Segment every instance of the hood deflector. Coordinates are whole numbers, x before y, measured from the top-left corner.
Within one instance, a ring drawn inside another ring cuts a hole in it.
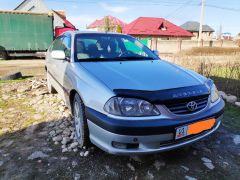
[[[127,89],[115,89],[113,90],[116,95],[116,96],[123,97],[127,97],[143,99],[152,103],[156,104],[163,103],[167,104],[173,102],[180,102],[183,100],[190,99],[188,100],[194,99],[194,98],[203,96],[204,97],[209,96],[210,92],[210,88],[207,85],[203,84],[201,85],[191,86],[172,89],[168,89],[155,91],[133,90]]]

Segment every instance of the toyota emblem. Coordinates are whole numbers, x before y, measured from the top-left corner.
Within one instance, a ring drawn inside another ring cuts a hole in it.
[[[186,105],[189,111],[193,111],[197,109],[198,106],[196,102],[194,101],[190,101],[192,102],[187,103],[187,105]]]

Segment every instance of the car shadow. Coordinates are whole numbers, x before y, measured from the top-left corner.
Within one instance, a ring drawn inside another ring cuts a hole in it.
[[[79,155],[81,150],[77,152],[70,152],[62,153],[61,143],[56,145],[52,140],[48,133],[51,131],[50,123],[60,121],[63,119],[53,119],[52,121],[32,125],[24,129],[12,132],[7,132],[0,136],[0,164],[0,179],[35,179],[47,174],[47,178],[54,179],[62,178],[67,179],[72,179],[79,174],[82,179],[95,179],[97,176],[100,179],[112,178],[125,179],[151,179],[152,175],[156,179],[162,178],[173,179],[184,176],[191,168],[191,174],[201,179],[208,173],[201,160],[202,157],[207,157],[212,160],[217,156],[224,154],[229,153],[228,149],[221,147],[225,144],[218,144],[217,140],[223,140],[218,138],[220,134],[227,134],[220,131],[206,139],[186,147],[166,152],[156,154],[124,156],[112,155],[105,152],[92,145],[94,148],[87,157],[82,157]],[[46,156],[29,159],[33,153],[40,152]],[[223,173],[221,167],[218,172],[216,170],[214,177],[221,177]],[[224,136],[226,142],[229,141],[228,136]],[[217,152],[221,150],[221,154]],[[235,176],[234,172],[232,175]]]

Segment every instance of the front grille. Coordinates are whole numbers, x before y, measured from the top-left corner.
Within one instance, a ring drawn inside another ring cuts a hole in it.
[[[165,104],[166,107],[173,113],[179,115],[192,114],[197,112],[203,109],[207,106],[208,100],[208,96],[204,96],[206,97],[197,97],[193,99],[189,100],[190,99],[186,100],[183,100],[180,102],[168,104]],[[189,110],[187,106],[188,103],[190,102],[192,101],[196,102],[197,106],[198,107],[194,110]]]

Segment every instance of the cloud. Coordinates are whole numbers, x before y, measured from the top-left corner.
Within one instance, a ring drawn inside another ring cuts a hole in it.
[[[87,28],[85,27],[91,23],[97,19],[95,18],[97,17],[88,15],[84,14],[86,15],[82,14],[84,15],[74,16],[68,16],[68,20],[80,30],[83,30]]]
[[[99,4],[101,5],[100,6],[104,9],[113,13],[123,13],[127,11],[128,9],[128,7],[122,6],[113,6],[103,2]]]

